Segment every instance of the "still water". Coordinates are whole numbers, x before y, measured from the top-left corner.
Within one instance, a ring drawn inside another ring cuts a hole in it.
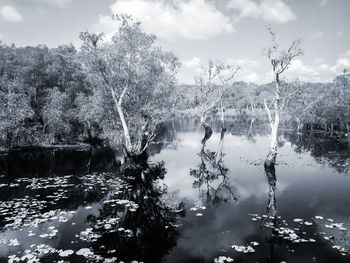
[[[0,262],[141,262],[350,262],[349,248],[350,206],[350,178],[349,174],[350,160],[349,141],[345,135],[327,135],[311,131],[302,135],[282,129],[279,140],[279,153],[275,170],[264,170],[263,163],[269,145],[268,128],[261,120],[228,120],[226,133],[220,132],[219,125],[214,125],[214,132],[205,145],[200,144],[204,133],[198,122],[187,120],[167,124],[156,144],[151,147],[149,162],[127,169],[121,173],[102,172],[77,175],[31,177],[19,175],[0,177]]]

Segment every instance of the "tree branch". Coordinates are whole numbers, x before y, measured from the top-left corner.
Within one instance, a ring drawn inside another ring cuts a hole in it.
[[[214,102],[207,108],[202,112],[204,113],[208,111],[213,108],[216,104],[220,102],[227,91],[227,90],[226,88],[222,94],[221,95],[219,99]]]

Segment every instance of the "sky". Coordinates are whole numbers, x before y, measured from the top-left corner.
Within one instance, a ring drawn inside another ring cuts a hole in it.
[[[270,38],[266,28],[271,27],[277,34],[282,47],[286,48],[295,38],[301,38],[304,55],[295,59],[285,74],[285,78],[313,82],[329,82],[345,68],[350,68],[350,0],[154,0],[0,0],[0,39],[5,43],[20,46],[44,44],[50,47],[71,43],[80,47],[79,32],[87,30],[94,32],[105,32],[109,37],[118,28],[112,18],[112,14],[129,14],[141,22],[145,31],[155,34],[157,38],[156,44],[176,54],[183,64],[178,75],[179,82],[191,84],[195,76],[199,74],[201,65],[207,65],[209,58],[242,67],[235,79],[260,84],[272,82],[271,67],[263,51],[270,43]]]

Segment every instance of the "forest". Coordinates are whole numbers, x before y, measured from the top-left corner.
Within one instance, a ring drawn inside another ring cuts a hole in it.
[[[201,118],[203,123],[208,116],[225,114],[267,117],[264,100],[274,112],[281,111],[281,122],[299,132],[305,129],[323,130],[329,132],[349,133],[350,99],[350,73],[347,68],[340,74],[336,75],[332,83],[310,83],[299,81],[290,82],[282,77],[277,80],[280,86],[279,99],[285,104],[279,109],[273,109],[276,79],[267,84],[260,85],[235,81],[234,74],[240,70],[240,65],[228,65],[214,59],[203,67],[203,72],[195,78],[195,85],[180,85],[175,78],[181,63],[174,53],[165,51],[155,45],[155,36],[144,32],[141,24],[123,16],[120,20],[122,26],[110,41],[103,41],[104,36],[85,32],[81,33],[82,46],[75,48],[72,44],[62,45],[56,48],[49,48],[44,45],[22,47],[1,43],[0,50],[1,146],[7,148],[29,145],[69,144],[81,142],[109,145],[117,148],[122,142],[129,151],[142,152],[156,134],[157,128],[162,122],[188,114]],[[270,31],[272,35],[272,47],[274,47],[274,33]],[[282,67],[288,67],[288,61]]]
[[[350,68],[345,68],[329,82],[318,83],[286,78],[286,74],[295,60],[304,55],[302,40],[297,38],[286,45],[272,28],[267,27],[265,33],[270,42],[268,46],[256,46],[262,53],[271,70],[271,79],[264,85],[241,81],[236,78],[245,65],[227,63],[214,57],[198,68],[191,84],[182,83],[178,77],[182,64],[181,60],[173,51],[159,47],[156,36],[146,31],[142,24],[128,15],[115,15],[112,20],[119,26],[111,38],[108,34],[86,31],[79,33],[80,45],[67,44],[52,48],[42,45],[17,47],[14,43],[0,43],[0,262],[99,262],[103,263],[210,262],[265,262],[269,263],[302,262],[349,262],[350,250],[349,234],[350,138]]]

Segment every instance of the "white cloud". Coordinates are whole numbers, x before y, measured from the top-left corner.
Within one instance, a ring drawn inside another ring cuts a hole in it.
[[[319,30],[317,31],[316,31],[311,34],[311,37],[316,38],[320,38],[324,36],[324,32],[320,30]]]
[[[230,0],[227,5],[227,8],[235,10],[239,12],[237,20],[248,17],[262,20],[270,22],[281,23],[285,23],[290,21],[297,20],[296,16],[287,4],[286,4],[281,0],[264,0],[257,2],[254,0]]]
[[[63,8],[67,6],[68,4],[72,2],[72,0],[32,0],[32,1],[37,3],[39,4],[55,7],[59,8]]]
[[[193,68],[194,67],[199,67],[200,65],[201,59],[195,56],[194,57],[188,60],[186,60],[182,61],[182,63],[184,66]]]
[[[342,31],[337,31],[337,33],[336,33],[338,37],[343,37],[344,36],[344,32]]]
[[[312,64],[307,64],[301,59],[297,59],[293,60],[289,68],[284,72],[283,77],[290,81],[298,79],[307,82],[332,82],[335,76],[340,73],[346,68],[350,68],[350,49],[345,56],[339,58],[332,64],[328,64],[324,62],[324,59],[319,58],[314,60]],[[258,62],[249,58],[229,58],[225,62],[235,65],[240,65],[241,68],[235,77],[235,81],[241,81],[262,84],[273,82],[273,77],[272,70],[265,70],[265,66]],[[181,83],[193,84],[193,77],[190,77],[191,73],[184,78],[180,79]],[[192,70],[194,75],[201,73],[201,68],[197,67],[198,68],[193,67]],[[188,72],[186,68],[185,72]]]
[[[257,61],[254,60],[249,58],[229,58],[227,61],[228,64],[240,66],[241,67],[236,76],[234,78],[238,81],[250,82],[255,83],[260,83],[261,79],[257,73],[256,74],[256,69],[258,65]]]
[[[334,73],[338,73],[342,72],[345,68],[350,68],[350,59],[348,58],[340,58],[336,61],[335,65],[334,65],[329,69]]]
[[[315,82],[328,82],[332,81],[337,74],[341,72],[346,68],[350,68],[350,59],[342,57],[337,59],[334,65],[330,65],[325,63],[319,64],[314,66],[305,64],[301,59],[295,59],[285,73],[285,76],[289,79],[299,79],[304,81]]]
[[[162,39],[169,41],[176,41],[181,39],[200,40],[209,39],[220,34],[233,32],[233,27],[231,19],[219,11],[211,1],[207,0],[177,0],[172,2],[168,1],[156,0],[151,1],[143,0],[118,0],[111,6],[112,14],[125,13],[131,15],[141,22],[146,31],[153,33]],[[105,30],[111,30],[115,29],[114,22],[110,16],[101,15],[99,19],[99,24],[103,26]]]
[[[319,58],[315,58],[314,61],[315,63],[320,64],[324,62],[324,58],[318,57]]]
[[[350,50],[345,53],[349,56],[350,56]]]
[[[324,64],[320,64],[318,67],[317,65],[317,68],[319,71],[324,71],[325,72],[330,70],[330,66],[328,64],[322,63]]]
[[[12,6],[4,6],[0,7],[0,18],[6,21],[13,22],[19,22],[23,20],[23,18],[21,14]]]
[[[227,61],[228,64],[237,65],[237,66],[246,67],[253,67],[259,64],[255,60],[248,58],[229,58]]]
[[[323,6],[327,5],[328,4],[328,0],[320,0],[320,5]]]
[[[250,83],[261,83],[261,81],[257,73],[247,70],[243,69],[241,71],[237,73],[236,79],[240,81],[242,81]]]
[[[292,64],[290,68],[287,70],[286,75],[289,79],[293,80],[294,79],[299,79],[303,81],[310,82],[331,82],[334,78],[335,74],[332,70],[332,66],[329,65],[325,63],[320,64],[316,65],[308,65],[304,63],[301,59],[296,59]]]

